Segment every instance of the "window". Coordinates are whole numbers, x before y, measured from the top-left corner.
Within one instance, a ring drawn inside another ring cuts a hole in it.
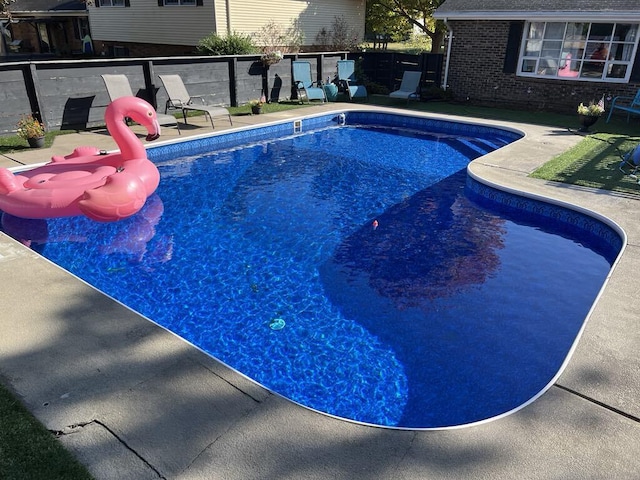
[[[125,0],[98,0],[101,7],[125,7]]]
[[[127,48],[122,46],[114,45],[112,48],[112,53],[114,57],[127,57],[128,55],[128,50]]]
[[[639,25],[619,23],[543,22],[527,22],[525,26],[520,55],[518,75],[525,76],[593,81],[605,81],[623,83],[629,80],[638,43]]]
[[[164,5],[167,6],[196,6],[196,0],[164,0]]]

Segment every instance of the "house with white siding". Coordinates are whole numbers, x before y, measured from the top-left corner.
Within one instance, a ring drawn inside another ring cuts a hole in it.
[[[320,31],[330,31],[337,17],[343,19],[360,42],[363,38],[365,18],[365,0],[135,0],[94,0],[89,9],[90,29],[96,52],[117,56],[149,56],[191,54],[201,39],[212,33],[223,36],[229,33],[255,35],[267,24],[273,22],[285,30],[296,21],[304,35],[303,46],[313,46]]]

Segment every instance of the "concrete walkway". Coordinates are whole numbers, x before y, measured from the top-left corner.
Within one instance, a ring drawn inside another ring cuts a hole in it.
[[[583,335],[568,366],[556,384],[532,404],[512,415],[479,426],[445,431],[400,431],[362,426],[309,411],[267,391],[168,332],[107,297],[6,236],[0,234],[0,305],[0,377],[50,430],[60,432],[60,440],[99,479],[243,479],[395,479],[637,479],[640,471],[640,316],[636,307],[640,266],[640,201],[626,196],[550,183],[526,177],[534,168],[580,141],[580,137],[565,130],[510,124],[527,132],[526,138],[473,162],[471,172],[497,184],[590,209],[616,221],[628,234],[628,245],[590,316]],[[84,133],[58,137],[52,149],[22,152],[3,159],[1,165],[45,161],[53,154],[68,154],[77,145],[113,146],[105,135]],[[253,117],[234,117],[234,126],[297,117],[306,112],[297,110]],[[334,104],[308,109],[312,113],[349,106]],[[203,123],[189,132],[212,131]],[[164,138],[178,135],[165,127]]]

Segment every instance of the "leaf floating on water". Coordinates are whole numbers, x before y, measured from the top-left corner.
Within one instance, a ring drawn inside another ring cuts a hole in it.
[[[286,322],[281,318],[275,318],[270,322],[269,327],[273,330],[280,330],[284,328],[286,324]]]

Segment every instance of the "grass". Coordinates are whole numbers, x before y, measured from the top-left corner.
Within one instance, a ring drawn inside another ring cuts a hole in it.
[[[21,138],[16,135],[11,135],[7,136],[0,136],[0,155],[12,153],[30,149],[27,140]],[[263,105],[262,113],[270,113],[299,108],[307,106],[296,102],[283,102],[279,103],[268,103]],[[50,147],[56,136],[72,133],[77,133],[79,130],[64,130],[62,131],[48,131],[45,135],[45,147]],[[247,105],[238,107],[229,107],[230,114],[236,116],[251,115],[250,107]],[[203,114],[200,112],[188,112],[187,116],[198,116]],[[181,112],[173,113],[181,120],[182,117]]]
[[[0,477],[4,480],[62,479],[69,480],[83,480],[92,478],[86,469],[67,451],[63,447],[58,440],[27,411],[4,386],[0,385],[0,423],[2,427],[0,431]]]
[[[531,177],[575,185],[614,191],[640,196],[640,185],[632,178],[623,174],[618,167],[624,154],[628,152],[640,142],[640,130],[637,119],[628,123],[622,119],[614,117],[610,123],[606,123],[604,116],[591,128],[594,133],[589,134],[576,146],[546,163],[531,174]],[[429,112],[550,126],[577,133],[578,126],[577,115],[566,115],[544,112],[531,112],[510,110],[444,102],[411,102],[407,108]],[[385,105],[406,106],[405,102],[390,101],[387,96],[374,99],[377,104]]]
[[[10,153],[23,150],[27,150],[31,148],[26,140],[16,135],[0,137],[0,154]],[[71,133],[75,133],[75,131],[50,131],[45,133],[45,147],[50,147],[56,136]]]
[[[640,196],[640,187],[635,179],[624,175],[618,168],[623,159],[623,155],[640,143],[640,136],[635,135],[608,133],[596,133],[587,137],[575,147],[546,163],[531,174],[532,177],[575,185],[615,191]]]
[[[63,449],[58,441],[4,388],[0,386],[0,479],[66,478],[71,480],[90,478],[89,474]],[[635,181],[618,170],[622,155],[640,142],[640,131],[637,122],[629,123],[616,119],[607,124],[602,117],[593,129],[597,132],[585,137],[577,146],[555,158],[535,171],[531,176],[545,180],[623,192],[640,196],[640,188]],[[385,96],[371,96],[368,103],[436,113],[551,126],[574,132],[578,127],[576,115],[564,115],[546,112],[532,112],[483,107],[468,104],[441,102],[406,102],[392,100]],[[28,148],[27,142],[16,136],[0,137],[0,154]],[[263,111],[268,113],[306,106],[294,102],[264,104]],[[232,115],[250,115],[248,106],[229,108]],[[56,135],[69,132],[47,132],[47,145],[51,144]]]

